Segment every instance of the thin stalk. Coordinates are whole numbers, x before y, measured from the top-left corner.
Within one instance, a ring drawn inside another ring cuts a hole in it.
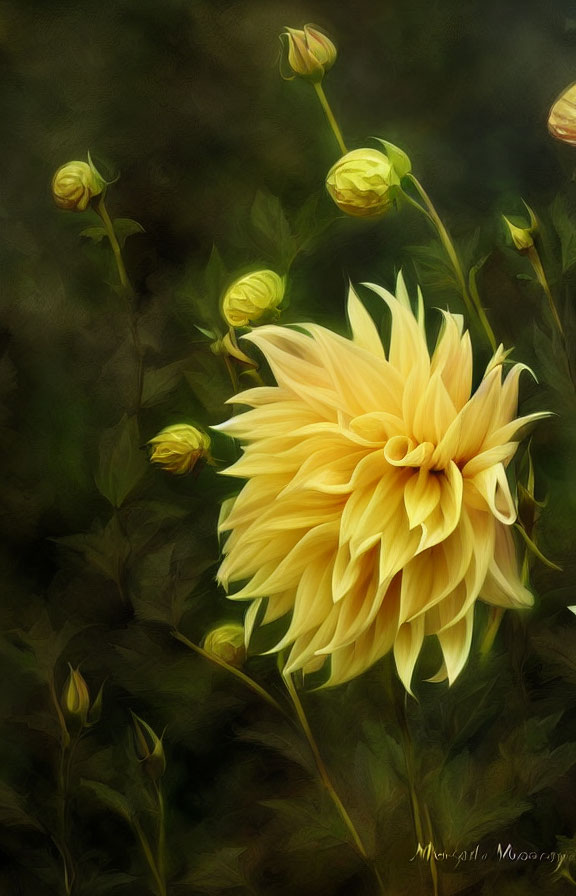
[[[94,206],[95,210],[102,221],[112,249],[121,286],[129,300],[129,322],[136,359],[136,370],[135,409],[137,413],[140,409],[142,402],[143,380],[143,350],[138,330],[134,291],[127,274],[120,245],[111,219],[105,203],[105,190],[98,198]]]
[[[97,213],[101,218],[109,240],[114,256],[121,286],[128,292],[133,292],[129,281],[124,263],[120,246],[115,231],[113,224],[105,204],[105,192],[103,191],[100,195],[94,207]]]
[[[234,393],[237,394],[240,390],[240,386],[238,376],[233,364],[228,354],[223,354],[224,361],[229,375]]]
[[[492,647],[501,623],[503,617],[504,611],[501,607],[490,607],[490,617],[480,648],[480,653],[481,657],[486,657],[489,653]]]
[[[396,712],[402,737],[402,742],[414,829],[417,843],[423,845],[428,842],[434,845],[429,813],[426,806],[421,807],[416,788],[416,781],[414,747],[407,716],[407,704],[408,696],[405,692],[403,699],[396,697]],[[430,856],[429,864],[434,896],[438,896],[438,873],[432,849]],[[423,819],[425,820],[429,837],[425,837]]]
[[[61,855],[63,870],[65,896],[70,896],[73,890],[75,876],[74,863],[68,843],[68,793],[72,753],[77,740],[71,741],[62,710],[57,696],[53,676],[49,683],[50,696],[56,712],[60,729],[60,753],[58,763],[57,781],[58,801],[58,822],[59,830],[57,835],[53,835],[52,839]]]
[[[548,301],[549,307],[555,324],[562,339],[563,343],[565,338],[562,326],[548,282],[538,251],[534,245],[527,249],[526,253],[540,285],[544,292]]]
[[[433,887],[433,892],[434,896],[439,896],[439,877],[433,853],[431,853],[430,862],[430,869]],[[434,834],[429,811],[427,806],[424,802],[423,807],[425,816],[428,840],[431,843],[435,843]]]
[[[285,716],[290,718],[284,707],[258,683],[239,669],[220,658],[206,651],[201,647],[190,640],[176,629],[171,632],[171,636],[199,655],[229,672],[242,682],[267,703]]]
[[[349,832],[356,850],[365,862],[369,865],[375,876],[381,893],[386,893],[383,881],[373,859],[369,857],[361,838],[349,814],[335,789],[321,755],[297,691],[290,674],[283,673],[283,679],[293,704],[299,721],[312,753],[321,779],[333,803]]]
[[[161,782],[159,780],[156,784],[156,793],[158,805],[158,833],[157,856],[157,865],[159,874],[164,881],[166,874],[165,865],[166,867],[165,824],[165,806]]]
[[[458,282],[464,302],[471,317],[477,316],[485,332],[493,351],[496,351],[496,340],[494,334],[481,303],[471,293],[452,239],[428,194],[418,179],[411,173],[406,175],[417,191],[424,203],[425,209],[417,203],[411,203],[419,208],[434,225]]]
[[[167,896],[166,884],[158,869],[157,862],[149,842],[137,818],[134,818],[133,822],[134,828],[139,840],[145,858],[154,880],[157,891],[157,896]]]
[[[320,102],[342,153],[346,154],[348,150],[344,142],[343,137],[337,122],[322,86],[320,82],[318,82],[313,84]]]

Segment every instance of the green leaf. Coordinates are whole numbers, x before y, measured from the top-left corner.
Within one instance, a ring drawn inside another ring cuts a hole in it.
[[[195,885],[195,892],[210,893],[220,893],[224,890],[240,888],[245,888],[248,883],[242,860],[246,851],[246,847],[222,847],[216,851],[202,856],[198,859],[195,870],[184,879],[183,883]]]
[[[97,799],[101,803],[113,812],[123,818],[131,824],[133,815],[131,807],[124,795],[115,790],[104,783],[92,780],[82,779],[80,785],[90,791]]]
[[[127,218],[118,218],[113,221],[114,230],[121,248],[123,248],[127,238],[132,235],[145,232],[144,228],[137,221]]]
[[[92,240],[94,242],[99,243],[105,238],[107,238],[107,234],[106,230],[103,226],[99,225],[93,225],[82,230],[79,235],[82,237]]]
[[[293,727],[279,722],[271,723],[262,722],[258,725],[254,725],[250,728],[243,730],[239,737],[243,741],[262,745],[280,753],[291,761],[299,765],[311,774],[315,774],[315,764],[311,753],[300,735],[294,731]]]
[[[31,816],[27,808],[25,797],[18,793],[6,783],[0,781],[0,824],[9,827],[18,827],[29,828],[41,831],[44,829],[39,821]]]
[[[137,417],[124,415],[120,423],[105,432],[102,438],[100,448],[100,463],[99,470],[95,477],[97,487],[101,494],[115,507],[120,507],[130,493],[140,481],[148,469],[148,461],[142,447]]]
[[[400,180],[412,170],[411,162],[407,154],[399,147],[387,141],[380,138],[374,138],[385,147],[387,156],[390,161],[399,180]]]
[[[94,532],[61,537],[52,540],[59,544],[83,554],[86,559],[95,569],[116,582],[120,581],[122,570],[131,552],[131,545],[121,528],[116,513],[104,527],[97,527]]]
[[[561,246],[562,268],[564,272],[570,270],[576,263],[576,219],[570,213],[567,204],[566,197],[559,195],[552,204],[551,209],[551,216],[553,224],[559,236]]]
[[[184,368],[188,362],[184,360],[180,360],[156,369],[149,369],[145,371],[143,379],[142,398],[142,405],[145,407],[151,407],[161,402],[178,384],[182,376]]]
[[[281,272],[285,271],[297,249],[295,240],[291,233],[291,229],[278,198],[267,192],[258,191],[251,208],[250,215],[251,234],[255,244],[263,259]]]

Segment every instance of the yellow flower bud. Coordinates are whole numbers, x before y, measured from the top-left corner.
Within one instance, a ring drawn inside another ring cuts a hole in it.
[[[62,701],[62,707],[66,716],[72,721],[79,724],[83,727],[86,723],[87,718],[90,706],[90,697],[88,688],[84,678],[78,669],[74,669],[69,665],[70,672],[63,690]]]
[[[232,283],[225,293],[222,302],[222,312],[225,320],[231,327],[244,327],[259,320],[267,313],[275,310],[281,302],[284,294],[284,279],[271,270],[261,270],[244,275]]]
[[[339,208],[347,214],[360,217],[375,217],[385,214],[394,204],[394,192],[391,188],[398,184],[398,177],[388,156],[377,150],[370,148],[362,148],[347,153],[332,166],[326,178],[326,187],[331,197]]]
[[[515,247],[518,251],[525,252],[535,245],[533,237],[538,228],[538,222],[536,216],[531,208],[525,203],[524,203],[529,213],[530,218],[530,222],[529,226],[523,227],[518,226],[512,223],[506,216],[502,216]]]
[[[156,781],[163,776],[166,769],[166,761],[162,741],[148,724],[132,712],[134,747],[137,757],[147,774]]]
[[[189,424],[175,424],[164,429],[149,441],[149,445],[154,446],[150,458],[151,462],[160,464],[166,471],[177,474],[183,474],[191,472],[198,461],[202,458],[209,458],[210,440],[206,434]]]
[[[234,666],[239,667],[243,665],[246,656],[244,627],[242,625],[230,623],[222,625],[212,630],[206,636],[203,644],[205,651]]]
[[[287,28],[285,33],[288,43],[288,62],[294,74],[318,84],[323,79],[324,75],[333,65],[337,56],[336,48],[330,39],[320,31],[311,25],[305,25],[303,30]]]
[[[105,184],[92,165],[81,161],[72,161],[58,168],[52,179],[52,195],[57,206],[64,209],[74,211],[84,211],[87,207],[92,198],[100,194],[104,188]]]
[[[548,129],[551,135],[560,141],[572,146],[576,146],[576,83],[566,88],[556,100],[553,105],[549,113],[548,122]]]

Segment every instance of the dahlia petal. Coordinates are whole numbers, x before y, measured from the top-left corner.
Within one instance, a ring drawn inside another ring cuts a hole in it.
[[[497,445],[514,440],[520,440],[520,430],[532,423],[552,416],[551,412],[536,412],[518,418],[499,428],[490,433],[487,438],[483,447],[488,449]]]
[[[412,474],[404,489],[404,501],[410,528],[413,529],[423,523],[436,508],[441,496],[441,487],[437,476],[425,468],[421,468]]]
[[[504,524],[510,525],[516,520],[517,514],[516,506],[510,491],[510,487],[502,463],[481,471],[474,476],[472,482],[487,504],[494,516]]]
[[[399,677],[408,693],[412,694],[411,683],[413,673],[424,638],[424,619],[420,617],[409,623],[404,623],[399,627],[394,644],[394,656]]]
[[[463,496],[463,478],[455,462],[451,461],[446,468],[437,478],[441,493],[436,507],[422,524],[422,536],[418,548],[419,552],[429,548],[450,536],[460,521]]]
[[[472,479],[478,474],[497,464],[507,464],[514,455],[518,446],[518,442],[509,442],[502,445],[498,445],[479,453],[464,465],[462,472],[463,476]]]
[[[481,592],[482,599],[491,604],[502,607],[530,607],[534,601],[533,596],[523,584],[520,578],[515,548],[510,529],[499,524],[496,528],[494,555],[489,567]]]
[[[501,386],[501,368],[497,367],[481,383],[479,387],[460,412],[455,422],[459,421],[460,434],[459,445],[454,459],[458,461],[467,460],[481,450],[488,433],[492,431],[495,413],[495,409],[498,408],[499,394]]]
[[[379,411],[358,415],[350,421],[350,429],[355,433],[367,440],[377,444],[383,444],[387,439],[405,432],[405,424],[403,418],[390,413]]]
[[[439,372],[432,374],[424,391],[420,393],[415,412],[411,417],[405,417],[407,423],[411,422],[413,435],[418,442],[430,442],[437,444],[458,414]]]
[[[472,637],[474,611],[472,607],[463,619],[441,632],[437,635],[443,655],[449,683],[451,686],[463,668],[469,655]]]
[[[356,294],[350,283],[348,295],[347,309],[348,317],[353,335],[354,342],[358,345],[377,357],[385,359],[385,354],[383,346],[375,324]]]
[[[415,367],[420,368],[424,377],[429,370],[429,355],[425,339],[409,307],[402,304],[388,291],[377,285],[369,283],[362,284],[369,288],[383,299],[387,304],[392,316],[392,325],[389,356],[390,364],[399,371],[402,376],[406,378]]]

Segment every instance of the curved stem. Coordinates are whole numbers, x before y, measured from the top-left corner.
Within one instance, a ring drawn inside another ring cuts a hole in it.
[[[233,675],[271,706],[285,716],[290,717],[283,706],[259,684],[239,669],[205,650],[190,640],[175,628],[171,633],[172,637],[196,653],[218,666],[225,669]]]
[[[540,285],[546,296],[553,319],[564,344],[565,337],[563,329],[547,278],[544,270],[540,256],[534,245],[527,249],[527,255],[533,269]]]
[[[314,83],[314,87],[320,102],[342,153],[346,154],[348,150],[344,142],[342,134],[322,86],[320,82]]]
[[[471,317],[477,316],[484,330],[493,351],[496,351],[496,340],[494,334],[481,303],[470,290],[452,239],[429,196],[420,182],[413,174],[409,173],[405,176],[415,188],[423,201],[426,208],[422,208],[418,203],[411,202],[431,221],[435,228],[455,274],[464,302]]]
[[[382,894],[386,893],[383,881],[373,859],[369,857],[361,838],[349,814],[335,789],[321,755],[298,694],[290,674],[283,673],[283,679],[293,704],[299,721],[312,753],[321,779],[330,797],[349,832],[356,850],[372,870],[378,882],[379,889]]]

